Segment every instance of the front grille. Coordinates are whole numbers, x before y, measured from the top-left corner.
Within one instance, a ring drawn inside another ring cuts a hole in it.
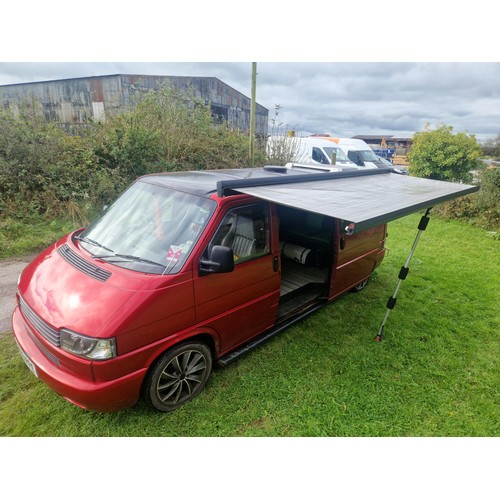
[[[111,272],[103,269],[89,262],[81,257],[76,253],[66,244],[65,244],[58,249],[58,253],[69,263],[76,268],[87,275],[92,277],[102,282],[106,281],[111,275]]]
[[[21,296],[20,299],[20,308],[24,316],[35,329],[49,342],[55,346],[60,347],[60,332],[48,324],[37,315],[27,304]]]
[[[36,344],[38,348],[45,356],[48,359],[54,364],[59,367],[60,363],[59,359],[46,349],[45,347],[38,339],[30,330],[31,329],[27,329],[27,331],[30,337],[35,344]]]

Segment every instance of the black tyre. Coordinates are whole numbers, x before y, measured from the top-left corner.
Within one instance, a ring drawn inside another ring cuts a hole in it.
[[[198,395],[206,384],[212,369],[212,355],[210,350],[204,343],[192,342],[178,345],[168,351],[156,361],[149,371],[144,388],[144,393],[146,400],[159,410],[164,412],[175,410]]]
[[[366,286],[369,280],[368,278],[364,280],[351,289],[351,292],[357,293],[363,290]]]

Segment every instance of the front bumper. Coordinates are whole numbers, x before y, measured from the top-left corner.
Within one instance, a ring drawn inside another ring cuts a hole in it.
[[[138,400],[142,383],[147,370],[146,368],[140,370],[119,378],[104,382],[95,382],[83,379],[62,370],[52,361],[47,357],[37,343],[35,334],[29,331],[30,327],[26,324],[18,306],[14,310],[12,318],[12,328],[19,347],[33,365],[36,372],[36,376],[57,393],[72,403],[86,409],[101,412],[108,412],[120,410],[134,405]]]

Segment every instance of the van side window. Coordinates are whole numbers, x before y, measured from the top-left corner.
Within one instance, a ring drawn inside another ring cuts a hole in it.
[[[349,151],[348,154],[348,158],[357,165],[360,166],[364,166],[364,163],[359,154],[357,151]]]
[[[209,246],[218,245],[226,246],[232,248],[234,255],[235,263],[252,259],[269,253],[270,249],[269,205],[265,204],[258,204],[230,210],[225,216],[215,234]]]
[[[330,164],[330,162],[326,156],[321,150],[321,149],[317,147],[313,147],[312,154],[312,158],[313,160],[323,164]]]

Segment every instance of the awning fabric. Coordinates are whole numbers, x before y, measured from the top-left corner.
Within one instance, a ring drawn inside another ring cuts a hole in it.
[[[329,216],[353,223],[355,233],[452,199],[478,191],[478,186],[432,180],[393,173],[383,172],[379,175],[372,175],[357,177],[311,180],[306,182],[280,183],[271,185],[232,187],[234,191],[244,193],[279,204]]]

